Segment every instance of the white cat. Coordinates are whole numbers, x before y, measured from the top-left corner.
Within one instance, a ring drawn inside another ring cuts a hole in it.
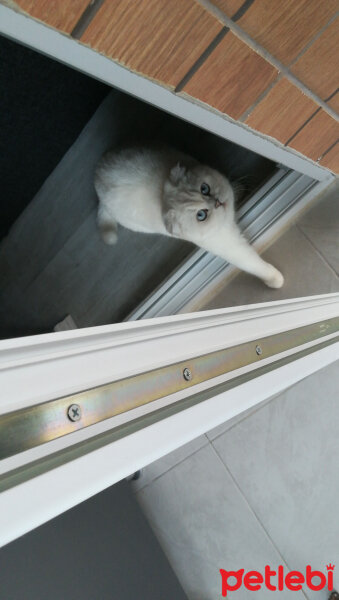
[[[163,147],[135,147],[105,154],[99,162],[95,176],[95,187],[99,198],[98,225],[104,241],[109,244],[114,244],[117,239],[117,223],[131,230],[146,233],[157,233],[190,241],[246,271],[262,279],[268,287],[279,288],[285,283],[282,274],[273,266],[262,259],[243,237],[235,223],[234,202],[234,192],[228,179],[217,171],[196,161],[192,158],[171,148]]]

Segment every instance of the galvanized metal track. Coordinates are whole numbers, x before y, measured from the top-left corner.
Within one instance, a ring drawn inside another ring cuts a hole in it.
[[[257,363],[259,369],[261,360],[269,358],[278,361],[283,352],[294,350],[296,352],[306,344],[315,342],[313,348],[317,350],[317,342],[322,343],[325,337],[332,336],[327,343],[332,343],[339,338],[332,335],[339,331],[339,317],[330,319],[244,343],[168,365],[75,394],[4,414],[0,418],[0,459],[4,459],[112,417],[205,382],[210,382],[213,387],[213,379],[233,372],[236,377],[238,369]]]

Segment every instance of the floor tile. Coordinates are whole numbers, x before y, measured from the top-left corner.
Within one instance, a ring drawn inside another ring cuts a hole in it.
[[[292,148],[312,159],[317,162],[337,140],[339,136],[339,122],[322,109],[314,115],[291,141],[288,145]]]
[[[142,490],[137,495],[145,513],[190,600],[214,600],[221,597],[221,579],[218,569],[235,570],[242,568],[260,570],[268,563],[274,567],[283,562],[222,463],[210,445],[203,448]],[[232,598],[253,599],[253,593],[241,587],[237,595],[232,593]],[[260,592],[260,598],[271,598],[271,592],[264,588]],[[294,592],[294,599],[303,598],[302,592]],[[280,592],[279,599],[287,596],[287,592]]]
[[[216,427],[206,433],[207,438],[211,441],[221,435],[241,421],[251,416],[255,412],[260,409],[266,404],[272,400],[272,398],[269,398],[231,418],[227,421]]]
[[[307,236],[310,241],[314,244],[321,254],[339,275],[339,183],[332,189],[298,222],[298,226]]]
[[[150,483],[181,462],[204,446],[208,444],[208,440],[205,435],[201,435],[190,442],[180,447],[154,462],[146,466],[142,471],[141,477],[137,480],[132,482],[133,490],[137,491],[143,488]]]
[[[217,294],[215,298],[211,300],[202,308],[209,309],[240,305],[314,295],[339,291],[339,279],[298,228],[295,226],[290,229],[274,244],[263,254],[264,258],[282,271],[285,277],[285,283],[281,289],[275,290],[269,288],[260,280],[248,274],[242,273],[236,277]]]
[[[229,469],[266,530],[291,568],[304,571],[307,564],[324,571],[327,563],[339,564],[339,521],[338,517],[339,479],[339,438],[338,434],[339,412],[338,392],[339,388],[339,361],[331,365],[298,383],[214,441],[213,445]],[[325,600],[328,594],[324,591],[307,593],[310,598]],[[339,587],[338,568],[334,575],[335,585]]]
[[[327,104],[332,108],[338,113],[339,113],[339,88],[333,96],[331,96],[330,100],[327,101]]]

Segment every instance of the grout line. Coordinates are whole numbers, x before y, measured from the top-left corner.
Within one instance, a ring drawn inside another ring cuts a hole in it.
[[[247,119],[252,112],[261,102],[269,93],[276,84],[282,79],[284,75],[281,72],[272,83],[268,85],[268,86],[250,107],[244,111],[241,116],[237,119],[238,121],[243,122]]]
[[[248,418],[253,416],[254,414],[263,409],[269,404],[279,398],[283,395],[294,386],[308,378],[309,374],[301,379],[296,383],[290,385],[280,392],[274,395],[268,399],[261,402],[259,406],[253,408],[253,410],[249,409],[248,415],[247,413],[235,423],[213,438],[210,438],[206,435],[210,443],[216,440],[223,435],[230,431]]]
[[[210,445],[216,456],[221,463],[228,474],[231,478],[236,488],[242,497],[251,513],[263,531],[273,547],[282,560],[290,571],[292,570],[289,564],[269,533],[265,526],[261,521],[259,517],[247,498],[235,477],[230,469],[226,464],[214,446],[212,441]],[[308,599],[308,597],[302,588],[300,591],[302,592],[306,599]]]
[[[72,38],[76,39],[80,39],[85,31],[88,27],[103,4],[105,0],[90,0],[89,4],[84,11],[73,29],[70,34]]]
[[[188,454],[183,458],[158,475],[151,479],[143,486],[135,490],[136,494],[144,489],[159,479],[164,475],[168,473],[181,464],[187,459],[191,457],[209,444],[223,435],[251,416],[255,413],[262,409],[268,404],[283,394],[295,384],[293,384],[282,391],[263,402],[262,406],[258,406],[238,420],[236,423],[211,440],[208,436],[208,432],[202,434],[205,438],[206,442],[198,448],[192,452]],[[305,378],[299,381],[303,381],[306,377]],[[144,468],[147,468],[147,464]]]
[[[178,84],[175,89],[175,93],[182,91],[182,90],[206,60],[229,31],[229,28],[224,26],[192,66],[184,76]]]
[[[330,270],[336,277],[337,278],[339,278],[339,272],[338,274],[332,265],[331,267],[331,265],[326,258],[315,244],[311,239],[305,232],[302,227],[303,226],[298,223],[295,224],[295,225],[300,233],[302,234],[312,247],[318,256],[324,261],[326,265]]]
[[[227,16],[209,0],[196,0],[207,10],[208,10],[236,35],[240,39],[250,48],[261,56],[271,64],[300,90],[328,113],[332,117],[337,120],[338,116],[336,112],[323,100],[298,79],[283,63],[276,58],[267,50],[250,37],[244,30]]]
[[[242,417],[237,420],[234,424],[227,428],[219,434],[212,438],[205,434],[210,443],[211,443],[230,431],[241,423],[242,423],[247,419],[251,417],[259,411],[263,409],[274,400],[285,393],[288,388],[287,388],[277,394],[266,400],[262,401],[261,405],[252,408],[254,410],[248,409],[250,411]],[[226,421],[224,424],[228,423]],[[291,387],[293,386],[288,386]]]
[[[332,94],[325,99],[325,102],[327,102],[331,100],[339,91],[339,87],[337,88],[336,89]]]
[[[207,446],[210,442],[206,434],[202,434],[205,438],[205,443],[198,448],[192,452],[188,454],[183,458],[158,475],[151,479],[143,486],[135,490],[136,494],[140,492],[153,483],[168,473],[181,464],[187,459],[191,457],[201,450]],[[166,458],[164,457],[168,455],[163,455],[165,456],[160,458],[157,460],[161,460],[161,458]],[[178,448],[182,448],[185,444]],[[195,438],[191,442],[187,442],[188,444],[192,442]],[[144,467],[146,469],[148,465]]]
[[[320,112],[321,108],[320,106],[297,130],[285,143],[284,146],[288,146],[293,139],[297,136],[312,119]]]
[[[320,162],[327,154],[329,152],[338,144],[339,140],[339,137],[324,153],[320,156],[317,162]]]
[[[249,413],[240,418],[233,424],[225,429],[214,437],[210,437],[206,434],[210,443],[211,443],[218,439],[236,427],[250,417],[251,417],[255,414],[262,409],[274,399],[272,398],[265,401],[263,401],[263,405],[253,409],[253,410],[249,409]],[[278,397],[281,394],[277,394]],[[226,425],[227,421],[224,424]]]
[[[231,19],[235,22],[244,16],[244,15],[250,7],[254,2],[256,0],[245,0],[244,2],[236,12],[234,15],[232,15]]]
[[[194,75],[215,49],[228,32],[229,28],[224,26],[214,39],[188,71],[181,80],[178,84],[175,89],[175,93],[181,92],[188,82]],[[241,6],[232,17],[233,20],[236,21],[242,17],[255,0],[245,0]]]
[[[210,439],[208,436],[208,432],[202,434],[206,441],[198,448],[192,452],[188,454],[183,458],[158,475],[151,479],[143,486],[135,490],[136,494],[144,489],[159,479],[164,475],[168,473],[181,464],[187,459],[191,457],[209,444],[210,444],[245,420],[264,408],[269,404],[280,397],[287,391],[293,387],[298,384],[292,384],[284,389],[284,390],[274,395],[268,399],[263,401],[261,406],[253,407],[253,410],[249,409],[250,413],[246,414],[230,427],[215,437]],[[305,380],[309,376],[307,376],[296,382],[298,383]],[[191,443],[193,440],[187,443]],[[147,464],[144,468],[147,468]]]
[[[243,122],[246,120],[251,113],[260,103],[268,94],[275,85],[284,77],[284,73],[280,73],[273,83],[270,84],[266,89],[252,105],[238,118],[238,121]],[[286,146],[293,138],[307,123],[318,111],[318,109],[295,133],[289,139],[284,145]],[[339,88],[337,88],[331,95],[323,100],[327,103],[339,92]],[[331,150],[333,145],[334,146],[336,142],[330,147]],[[329,151],[328,149],[325,154]],[[323,154],[321,158],[324,156]]]
[[[295,64],[307,51],[313,44],[324,32],[337,18],[338,14],[336,12],[330,19],[313,37],[305,46],[293,60],[287,65],[288,67],[289,68]]]

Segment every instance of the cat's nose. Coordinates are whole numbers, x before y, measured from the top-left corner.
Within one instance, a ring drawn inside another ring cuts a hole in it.
[[[215,202],[215,208],[219,208],[218,207],[223,205],[223,203],[218,200],[220,199],[216,199]]]

